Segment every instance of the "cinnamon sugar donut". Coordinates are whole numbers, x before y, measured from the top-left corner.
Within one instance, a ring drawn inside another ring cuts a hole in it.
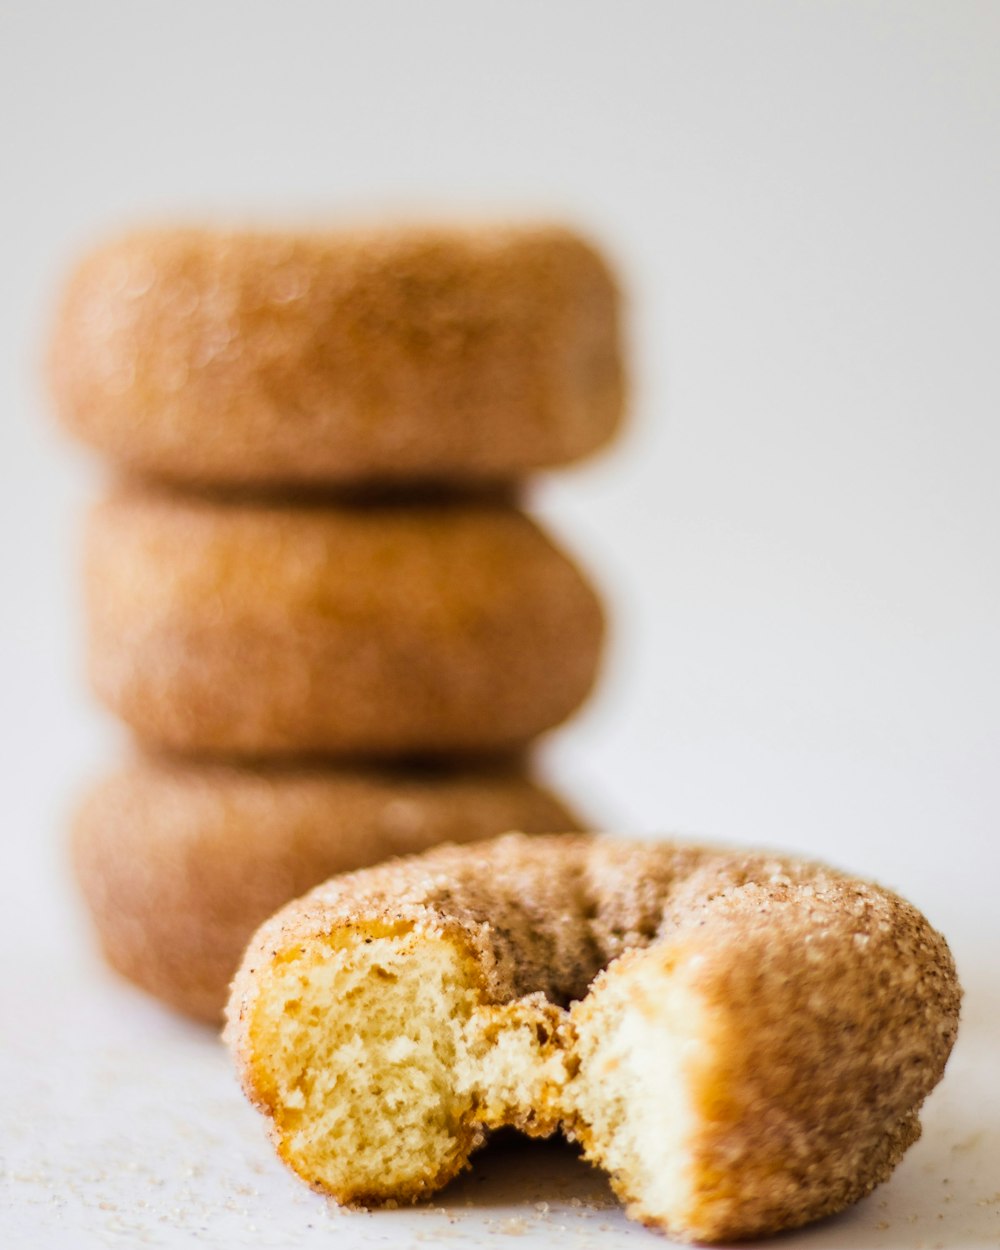
[[[108,962],[127,978],[183,1013],[210,1022],[220,1022],[230,982],[249,937],[262,921],[284,903],[335,873],[368,865],[393,855],[425,849],[443,840],[474,842],[516,826],[531,832],[581,828],[578,818],[550,792],[531,781],[522,767],[498,765],[470,771],[291,768],[243,768],[182,763],[150,758],[138,760],[95,785],[78,809],[71,846],[77,875]]]
[[[432,1193],[458,1172],[489,1129],[510,1124],[543,1135],[560,1126],[603,1166],[634,1217],[678,1237],[712,1242],[755,1236],[803,1224],[854,1203],[888,1176],[919,1132],[918,1109],[941,1075],[956,1034],[960,993],[947,943],[910,904],[882,888],[813,864],[770,855],[582,836],[528,839],[513,835],[471,847],[447,847],[331,880],[279,912],[253,938],[233,985],[227,1033],[247,1095],[267,1117],[280,1155],[303,1179],[341,1202],[405,1202]]]
[[[601,604],[575,567],[526,516],[508,506],[486,502],[354,507],[231,502],[224,508],[193,498],[132,491],[107,499],[91,516],[85,561],[91,681],[99,697],[145,741],[179,752],[226,756],[437,756],[514,750],[568,716],[584,699],[595,677],[603,630]]]
[[[86,257],[68,283],[54,329],[49,366],[56,408],[66,426],[116,464],[140,474],[207,484],[499,479],[516,476],[583,457],[609,439],[621,418],[623,388],[615,285],[603,261],[589,245],[565,229],[541,225],[479,227],[387,226],[301,234],[180,229],[146,230],[115,240]]]

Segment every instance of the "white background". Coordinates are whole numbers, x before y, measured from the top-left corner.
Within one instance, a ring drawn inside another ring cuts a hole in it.
[[[118,1244],[97,1199],[136,1211],[115,1159],[150,1151],[178,1176],[177,1133],[149,1104],[140,1127],[126,1076],[111,1099],[97,1077],[102,1063],[142,1084],[136,1053],[156,1053],[165,1085],[207,1082],[220,1107],[234,1096],[210,1044],[103,976],[63,870],[64,813],[79,782],[115,754],[117,735],[82,693],[74,544],[81,509],[101,480],[96,465],[54,433],[39,376],[47,318],[63,270],[91,239],[148,218],[285,223],[377,208],[557,215],[596,235],[619,264],[629,296],[634,381],[631,426],[613,453],[536,486],[533,502],[592,569],[612,600],[616,627],[600,697],[545,750],[550,772],[609,828],[774,844],[824,856],[908,893],[950,937],[969,989],[967,1039],[933,1112],[937,1136],[888,1190],[899,1214],[882,1232],[871,1202],[838,1233],[844,1245],[997,1244],[1000,1165],[989,1171],[989,1124],[998,1121],[996,1077],[974,1057],[994,1048],[998,790],[1000,447],[1000,3],[589,0],[77,3],[8,3],[0,13],[0,542],[3,555],[0,754],[3,785],[0,1036],[9,1158],[0,1191],[17,1239],[76,1230],[74,1245]],[[217,1192],[238,1181],[235,1140],[273,1186],[248,1221],[282,1230],[305,1201],[272,1166],[251,1118],[225,1138],[225,1172],[205,1183]],[[957,1163],[969,1200],[906,1230],[906,1203],[947,1176],[950,1148],[965,1143]],[[73,1189],[66,1170],[81,1151],[98,1169]],[[113,1201],[95,1177],[115,1174]],[[341,1245],[363,1234],[338,1224]]]

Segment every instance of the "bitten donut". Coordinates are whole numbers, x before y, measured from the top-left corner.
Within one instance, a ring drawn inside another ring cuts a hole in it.
[[[210,484],[502,479],[565,463],[595,450],[614,434],[623,406],[617,291],[605,263],[589,245],[565,229],[541,225],[476,227],[388,226],[302,234],[173,229],[133,233],[91,253],[70,279],[55,324],[49,365],[56,408],[67,428],[132,473]]]
[[[79,808],[71,840],[76,872],[108,962],[126,977],[182,1013],[211,1022],[221,1021],[229,984],[248,939],[262,921],[284,903],[337,872],[362,867],[397,854],[422,850],[443,840],[476,841],[517,826],[530,832],[580,829],[579,820],[566,806],[515,766],[483,767],[476,771],[289,768],[244,768],[189,764],[149,758],[138,760],[92,788]]]
[[[947,944],[911,905],[885,890],[817,865],[774,856],[584,836],[560,838],[510,836],[473,846],[445,848],[334,879],[277,913],[252,940],[233,985],[227,1034],[248,1096],[266,1115],[280,1156],[304,1179],[341,1202],[405,1202],[431,1193],[460,1171],[488,1129],[510,1124],[539,1135],[561,1126],[604,1168],[633,1216],[672,1235],[705,1241],[745,1238],[796,1226],[843,1208],[884,1180],[919,1133],[918,1108],[941,1075],[956,1034],[960,992]]]
[[[511,507],[483,502],[350,507],[236,503],[221,508],[197,499],[132,491],[107,499],[91,516],[85,556],[90,675],[96,693],[143,741],[179,752],[223,756],[438,756],[514,750],[568,716],[584,699],[596,675],[603,630],[601,604],[576,568],[528,518]]]

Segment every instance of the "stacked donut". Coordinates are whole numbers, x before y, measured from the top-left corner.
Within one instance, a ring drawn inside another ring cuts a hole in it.
[[[527,748],[580,705],[595,679],[604,628],[600,601],[571,560],[516,506],[517,487],[526,475],[584,456],[612,437],[623,408],[617,293],[605,264],[589,246],[562,228],[369,228],[310,234],[151,230],[117,241],[87,257],[68,283],[57,319],[49,363],[57,410],[66,426],[108,458],[119,480],[89,518],[85,562],[90,679],[99,699],[131,729],[138,747],[134,761],[91,791],[76,821],[73,854],[107,959],[124,975],[183,1012],[215,1021],[246,940],[267,914],[330,875],[447,840],[471,842],[514,827],[530,832],[580,828],[562,802],[532,780]]]

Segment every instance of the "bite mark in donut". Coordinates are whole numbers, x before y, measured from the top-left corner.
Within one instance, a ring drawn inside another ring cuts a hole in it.
[[[330,881],[270,920],[252,942],[233,987],[228,1033],[248,1096],[268,1115],[279,1154],[303,1179],[343,1203],[417,1200],[460,1172],[490,1129],[510,1125],[541,1136],[561,1128],[607,1171],[633,1216],[674,1235],[709,1241],[754,1236],[796,1226],[839,1210],[886,1178],[919,1132],[919,1105],[940,1077],[957,1029],[959,990],[947,945],[914,908],[890,892],[812,864],[772,856],[574,836],[530,839],[512,835],[479,846],[444,848]]]

